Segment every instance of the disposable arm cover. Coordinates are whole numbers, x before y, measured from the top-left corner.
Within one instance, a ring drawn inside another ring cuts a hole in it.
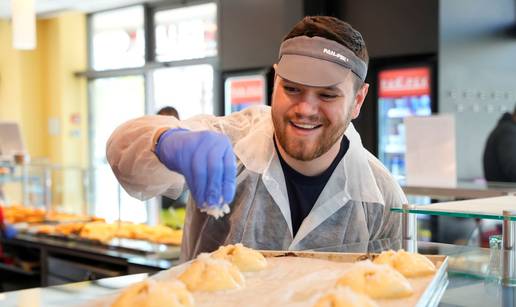
[[[148,199],[161,194],[174,198],[178,197],[185,188],[185,178],[180,174],[170,170],[160,162],[154,151],[156,135],[168,128],[182,128],[194,131],[209,130],[226,134],[229,138],[233,146],[250,131],[259,119],[263,117],[263,113],[270,113],[270,109],[266,107],[252,108],[223,117],[217,117],[209,115],[195,116],[182,122],[171,116],[146,116],[131,120],[119,126],[112,134],[107,143],[106,153],[108,161],[117,179],[128,193],[132,196],[142,200]]]

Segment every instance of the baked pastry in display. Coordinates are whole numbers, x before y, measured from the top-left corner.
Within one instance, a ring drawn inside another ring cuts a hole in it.
[[[164,306],[171,307],[189,307],[194,306],[194,299],[190,292],[186,288],[184,284],[177,280],[158,282],[152,279],[148,279],[133,285],[123,291],[111,306],[114,307],[160,307]]]
[[[367,296],[363,294],[354,292],[351,288],[339,286],[329,291],[318,300],[314,307],[378,307],[377,303]]]
[[[337,282],[337,286],[350,286],[355,292],[363,293],[373,298],[377,299],[390,298],[395,299],[410,296],[414,291],[411,285],[405,277],[388,265],[379,264],[375,264],[368,260],[355,263]]]
[[[84,227],[85,223],[78,222],[76,223],[71,223],[59,224],[55,226],[55,232],[62,235],[70,235],[72,234],[77,235],[82,231],[80,230]]]
[[[12,206],[8,206],[4,207],[2,206],[5,221],[10,224],[24,222],[28,223],[32,223],[43,222],[45,218],[45,210],[36,208],[25,207],[21,205],[14,205]]]
[[[101,242],[106,243],[115,237],[116,226],[113,224],[107,224],[103,222],[92,222],[84,225],[80,232],[80,237],[92,240],[100,241]]]
[[[237,267],[228,261],[221,259],[215,259],[210,257],[210,254],[204,253],[198,256],[183,273],[180,274],[178,278],[185,283],[188,289],[192,291],[214,291],[239,288],[244,286],[245,282],[244,277]]]
[[[38,225],[36,228],[36,233],[41,234],[45,234],[49,235],[54,233],[55,231],[55,226],[53,225]]]
[[[263,255],[259,252],[253,249],[244,246],[240,243],[233,245],[228,245],[219,247],[219,249],[212,253],[212,257],[216,259],[223,259],[229,261],[235,265],[243,272],[248,272],[259,271],[263,269],[267,266],[267,261]]]
[[[428,258],[423,255],[416,253],[410,253],[403,250],[400,250],[396,252],[392,250],[382,252],[382,253],[372,261],[375,263],[380,264],[387,264],[391,266],[402,274],[407,277],[419,277],[434,274],[436,271],[436,267]]]

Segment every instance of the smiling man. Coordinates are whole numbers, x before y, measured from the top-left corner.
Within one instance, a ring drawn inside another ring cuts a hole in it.
[[[107,153],[109,162],[121,185],[134,197],[145,199],[162,194],[176,199],[184,189],[190,189],[192,197],[188,205],[182,248],[182,260],[189,260],[201,252],[212,251],[220,245],[239,242],[256,249],[293,250],[311,249],[352,244],[367,244],[373,241],[400,238],[400,219],[398,214],[389,212],[392,207],[400,207],[406,200],[398,184],[376,158],[363,148],[360,137],[350,121],[358,116],[369,87],[365,82],[368,58],[366,47],[361,35],[347,23],[332,17],[304,17],[285,38],[280,47],[271,106],[254,107],[223,117],[203,115],[181,121],[168,117],[147,116],[130,121],[117,128],[108,142]]]

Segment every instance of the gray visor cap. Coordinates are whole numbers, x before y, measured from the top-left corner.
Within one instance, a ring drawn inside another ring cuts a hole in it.
[[[360,79],[364,82],[367,72],[367,67],[366,63],[356,56],[351,50],[335,41],[319,37],[298,36],[287,40],[282,43],[280,48],[277,72],[281,77],[290,81],[306,85],[320,87],[333,86],[346,80],[351,71]]]

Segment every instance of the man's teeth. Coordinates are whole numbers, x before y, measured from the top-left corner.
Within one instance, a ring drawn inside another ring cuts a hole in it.
[[[304,124],[296,123],[292,123],[294,126],[305,129],[313,129],[319,126],[317,125]]]

